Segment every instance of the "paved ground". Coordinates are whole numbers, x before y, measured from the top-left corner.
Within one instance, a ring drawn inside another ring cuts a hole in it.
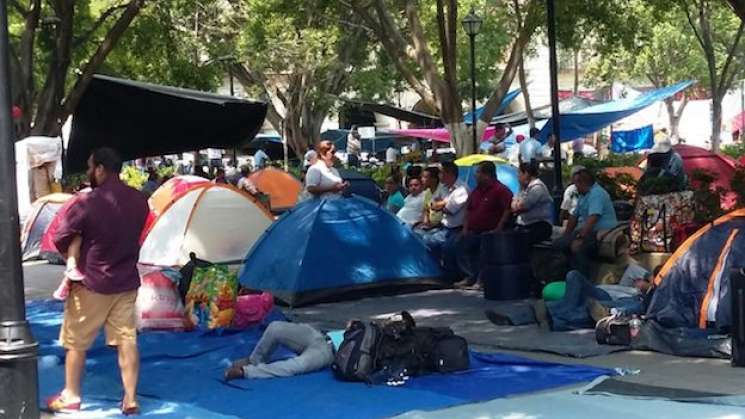
[[[483,309],[497,307],[497,303],[484,300],[478,293],[470,291],[440,290],[413,294],[371,298],[362,300],[325,304],[286,311],[288,315],[295,320],[311,323],[326,329],[341,329],[349,319],[383,319],[392,314],[405,310],[411,312],[420,324],[449,326],[467,338],[476,349],[487,351],[499,351],[494,346],[495,337],[499,331],[484,318]],[[744,394],[745,369],[732,368],[727,360],[676,357],[647,352],[624,352],[583,359],[577,359],[541,353],[512,352],[520,355],[543,360],[568,363],[581,363],[605,367],[639,369],[642,373],[622,378],[628,381],[655,385],[729,394]],[[42,264],[24,266],[27,298],[47,298],[58,283],[62,271],[61,267]],[[536,336],[541,337],[537,330]]]

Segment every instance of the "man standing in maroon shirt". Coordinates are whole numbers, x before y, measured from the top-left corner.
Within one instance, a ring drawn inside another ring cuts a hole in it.
[[[479,276],[480,270],[480,249],[483,235],[488,233],[501,231],[509,216],[509,210],[512,198],[512,194],[506,186],[497,180],[495,164],[489,161],[484,161],[479,164],[476,171],[477,186],[469,197],[466,206],[466,212],[462,235],[458,245],[458,266],[467,277],[462,281],[456,283],[456,287],[481,287]]]
[[[88,175],[93,191],[78,199],[79,203],[71,207],[54,238],[54,243],[60,252],[65,253],[75,237],[83,237],[78,267],[85,277],[82,281],[73,283],[64,307],[64,317],[59,340],[66,350],[65,367],[65,387],[61,393],[47,400],[49,409],[54,412],[79,410],[81,397],[80,384],[87,352],[102,327],[105,331],[107,345],[117,348],[124,393],[121,408],[124,415],[139,412],[136,396],[139,367],[134,306],[140,282],[137,266],[139,251],[139,236],[147,217],[148,207],[144,195],[124,184],[118,177],[123,163],[117,152],[109,148],[101,148],[93,152],[88,160]]]

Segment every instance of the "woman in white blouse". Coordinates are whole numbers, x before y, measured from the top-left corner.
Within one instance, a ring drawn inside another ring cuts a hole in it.
[[[306,191],[315,198],[339,198],[344,190],[349,186],[348,182],[343,181],[338,171],[334,168],[335,148],[334,144],[329,141],[321,141],[316,148],[318,161],[309,168],[306,174],[305,181]]]

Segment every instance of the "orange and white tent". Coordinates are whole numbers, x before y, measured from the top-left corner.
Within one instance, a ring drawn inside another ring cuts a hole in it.
[[[209,183],[209,180],[198,176],[186,175],[182,175],[171,178],[160,186],[150,197],[148,202],[150,207],[156,214],[160,214],[168,206],[180,196],[193,187],[196,186]]]
[[[250,174],[249,178],[254,184],[259,191],[269,196],[270,200],[271,209],[278,212],[293,208],[298,201],[298,197],[302,189],[302,184],[294,177],[290,174],[281,170],[273,168],[266,168]]]
[[[139,263],[160,266],[173,266],[182,265],[188,262],[190,252],[194,252],[199,258],[215,263],[240,263],[252,246],[271,224],[273,220],[271,214],[252,197],[229,185],[215,184],[208,183],[191,188],[163,210],[154,223],[149,233],[142,244]]]

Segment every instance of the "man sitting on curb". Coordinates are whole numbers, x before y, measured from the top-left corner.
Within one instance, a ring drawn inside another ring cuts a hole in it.
[[[570,217],[563,236],[554,242],[554,247],[569,253],[572,268],[579,271],[586,276],[590,276],[590,268],[591,260],[597,253],[599,243],[598,234],[615,228],[618,223],[614,207],[608,192],[597,183],[592,173],[586,169],[577,171],[572,179],[580,195],[576,208]]]
[[[466,288],[474,287],[481,288],[479,277],[481,268],[480,263],[480,252],[482,239],[485,234],[501,231],[510,215],[510,207],[513,196],[509,189],[503,184],[497,180],[496,168],[493,162],[485,161],[479,164],[476,172],[477,186],[469,197],[466,206],[465,220],[462,233],[457,245],[457,258],[460,269],[466,278],[455,286]]]

